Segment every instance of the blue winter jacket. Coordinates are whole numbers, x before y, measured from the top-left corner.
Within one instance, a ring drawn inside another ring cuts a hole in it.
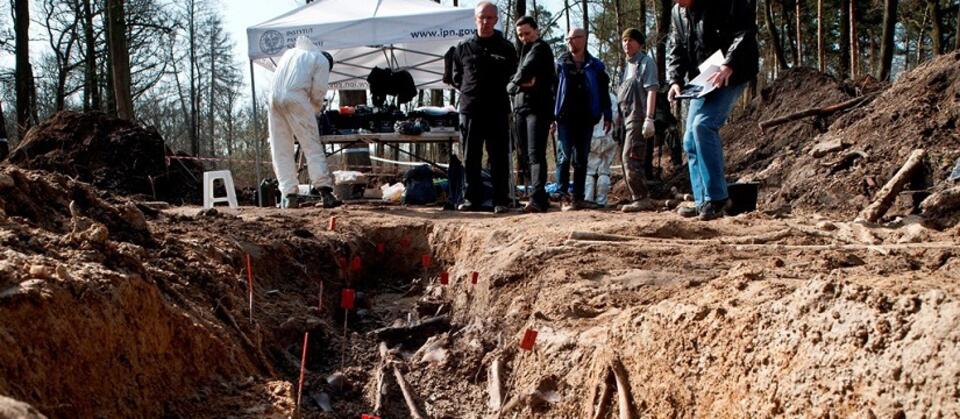
[[[606,120],[612,120],[611,103],[609,96],[609,88],[610,80],[603,63],[587,53],[584,69],[590,94],[590,101],[589,105],[591,121],[593,125],[600,121],[601,116]],[[559,120],[567,90],[567,79],[569,72],[577,70],[572,55],[569,51],[562,54],[556,61],[557,86],[555,90],[556,94],[554,114]]]

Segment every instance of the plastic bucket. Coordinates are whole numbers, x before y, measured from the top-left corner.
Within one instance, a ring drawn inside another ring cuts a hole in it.
[[[727,212],[730,215],[735,215],[743,213],[751,212],[756,210],[759,187],[759,183],[734,183],[728,185],[728,195],[731,202]]]

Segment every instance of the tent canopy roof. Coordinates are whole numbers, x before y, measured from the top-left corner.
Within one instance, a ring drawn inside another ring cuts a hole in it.
[[[251,60],[268,69],[274,68],[274,59],[293,46],[297,36],[307,36],[320,47],[333,55],[335,63],[330,82],[333,89],[366,89],[366,76],[374,66],[404,69],[410,72],[419,88],[445,88],[440,80],[443,72],[443,54],[452,46],[475,33],[473,9],[444,6],[429,0],[318,0],[260,24],[248,28],[248,54]]]

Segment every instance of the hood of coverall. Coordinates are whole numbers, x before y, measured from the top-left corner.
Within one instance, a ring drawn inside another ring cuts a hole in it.
[[[271,100],[277,104],[296,102],[312,106],[319,111],[319,104],[323,104],[323,98],[327,90],[331,67],[330,62],[321,49],[305,36],[300,36],[296,39],[294,47],[286,51],[278,61],[271,88]]]

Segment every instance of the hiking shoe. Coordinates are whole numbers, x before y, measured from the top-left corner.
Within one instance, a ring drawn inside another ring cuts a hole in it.
[[[506,206],[500,205],[496,205],[493,210],[494,214],[501,214],[509,212],[509,208]]]
[[[625,213],[629,213],[645,211],[649,211],[655,209],[655,205],[653,201],[648,198],[644,198],[635,201],[631,203],[625,205],[621,207],[621,211]]]
[[[296,194],[287,194],[282,197],[281,202],[281,208],[286,209],[294,209],[299,207],[299,196]]]
[[[577,211],[581,210],[588,209],[588,206],[585,201],[581,200],[574,200],[569,203],[562,206],[561,210],[565,212],[568,211]]]
[[[718,201],[710,201],[704,204],[700,211],[699,218],[702,221],[708,221],[723,217],[725,212],[725,208],[727,200],[720,200]]]
[[[342,201],[337,198],[333,193],[331,188],[323,187],[319,189],[322,205],[325,208],[333,208],[338,207],[342,205]]]
[[[566,192],[555,192],[551,194],[550,195],[550,199],[556,201],[569,201],[570,199],[570,194]]]
[[[699,209],[695,206],[681,206],[677,208],[677,213],[681,216],[685,218],[690,218],[698,216],[700,213]]]
[[[457,206],[457,210],[463,212],[472,212],[479,211],[479,208],[475,206],[468,200],[464,200],[463,203],[462,203]]]

